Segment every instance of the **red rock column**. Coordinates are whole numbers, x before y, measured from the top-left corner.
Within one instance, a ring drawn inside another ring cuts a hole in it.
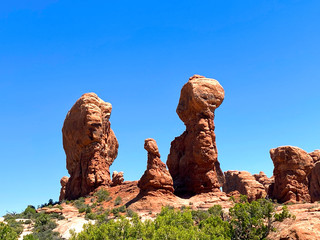
[[[95,93],[88,93],[81,96],[67,114],[62,130],[63,138],[63,145],[66,155],[67,168],[70,175],[70,178],[66,186],[65,199],[75,199],[88,194],[101,185],[109,186],[111,182],[109,168],[118,154],[118,143],[113,131],[110,127],[110,117],[112,108],[111,104],[103,101]]]
[[[272,190],[271,197],[275,198],[280,202],[310,202],[311,200],[308,188],[308,176],[314,166],[313,160],[309,154],[303,150],[297,147],[287,146],[283,146],[270,150],[270,155],[274,164],[274,169],[273,173],[275,182],[274,181],[273,187],[271,184]]]
[[[198,75],[194,75],[182,88],[179,103],[177,109],[177,113],[186,126],[186,131],[180,136],[176,138],[171,144],[170,154],[168,156],[167,165],[174,182],[175,193],[180,194],[193,194],[218,190],[222,185],[224,181],[224,177],[217,158],[218,154],[217,152],[215,135],[214,131],[215,127],[213,122],[215,109],[219,107],[224,98],[224,90],[218,81]]]
[[[144,148],[147,150],[148,154],[147,170],[146,170],[141,178],[138,183],[138,188],[139,186],[141,194],[150,194],[155,195],[158,193],[173,193],[173,182],[168,170],[166,169],[166,165],[160,160],[160,155],[156,141],[153,139],[149,138],[145,140]]]

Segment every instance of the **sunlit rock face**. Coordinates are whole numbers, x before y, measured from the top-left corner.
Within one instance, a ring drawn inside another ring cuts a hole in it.
[[[199,75],[195,75],[182,87],[179,103],[177,109],[177,114],[184,123],[186,127],[185,131],[181,136],[177,137],[172,141],[169,156],[168,154],[167,165],[174,182],[175,193],[180,194],[194,194],[218,190],[224,182],[224,177],[217,158],[218,155],[217,150],[214,129],[214,115],[215,109],[219,107],[223,101],[224,97],[224,90],[217,80],[207,78]]]
[[[311,200],[308,187],[309,184],[308,177],[314,165],[312,157],[308,153],[301,149],[297,147],[289,146],[283,146],[270,150],[270,155],[274,165],[274,169],[273,173],[275,182],[270,187],[272,190],[271,197],[275,198],[280,202],[310,202]]]
[[[145,195],[146,194],[156,195],[159,193],[163,194],[164,193],[173,193],[173,183],[172,178],[169,172],[166,168],[166,165],[160,160],[160,155],[156,141],[151,138],[145,140],[144,148],[148,153],[147,169],[141,178],[138,183],[138,187],[140,188],[140,193]]]
[[[100,186],[109,186],[111,183],[109,167],[117,156],[118,150],[118,142],[110,126],[110,117],[112,108],[111,104],[103,101],[95,93],[88,93],[81,96],[76,102],[67,114],[62,130],[63,138],[63,145],[66,155],[66,164],[70,177],[67,183],[65,193],[65,199],[75,199],[88,194]]]
[[[223,191],[227,193],[230,193],[234,191],[238,191],[239,193],[240,194],[245,195],[249,198],[248,199],[250,202],[261,198],[266,198],[267,194],[265,187],[255,179],[255,177],[248,172],[246,171],[235,171],[229,170],[224,173],[225,179],[225,181],[223,187]]]

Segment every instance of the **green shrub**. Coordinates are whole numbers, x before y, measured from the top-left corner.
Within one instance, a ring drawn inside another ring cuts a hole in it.
[[[119,218],[115,220],[108,220],[108,213],[110,212],[95,216],[99,224],[93,225],[89,224],[84,226],[84,230],[77,234],[73,232],[70,240],[99,239],[140,239],[149,240],[176,239],[185,240],[194,239],[209,240],[213,239],[218,240],[229,240],[233,239],[246,240],[260,240],[265,239],[273,228],[273,222],[290,216],[285,207],[281,214],[275,215],[274,210],[273,202],[263,199],[249,203],[244,197],[241,203],[237,203],[229,210],[229,214],[222,212],[222,207],[218,205],[213,206],[207,211],[197,211],[186,208],[180,210],[176,210],[170,207],[164,207],[157,216],[154,221],[148,220],[142,222],[137,215],[127,209],[127,216],[131,215],[130,220],[119,215],[121,207],[112,209],[112,213]]]
[[[14,219],[11,219],[7,220],[7,225],[17,233],[17,235],[20,235],[22,233],[23,229],[23,222],[19,221],[19,222]]]
[[[118,197],[115,199],[114,205],[116,206],[121,204],[122,202],[122,198],[120,196],[116,196]]]
[[[137,217],[138,216],[137,213],[136,213],[132,210],[131,209],[127,209],[127,212],[126,216],[132,218],[133,217]]]
[[[87,205],[85,203],[85,199],[84,198],[80,198],[74,201],[74,206],[79,209],[81,208],[85,208]]]
[[[109,196],[110,194],[107,190],[100,188],[102,189],[98,190],[95,194],[94,192],[94,196],[98,197],[97,198],[97,202],[107,201],[111,200],[111,197]]]
[[[97,215],[95,213],[89,212],[90,213],[86,213],[85,218],[87,220],[93,220],[97,219]]]
[[[209,217],[209,213],[208,211],[198,210],[193,210],[191,211],[192,217],[192,218],[197,224],[201,222],[200,221],[207,219]]]
[[[27,234],[29,235],[24,236],[23,240],[39,240],[39,238],[38,238],[32,234]]]
[[[24,220],[24,224],[31,224],[33,222],[29,219],[28,218],[25,222]]]
[[[22,214],[23,214],[24,217],[22,218],[33,219],[35,217],[36,213],[35,207],[31,205],[28,205],[27,207]]]
[[[6,224],[2,222],[0,222],[0,240],[14,240],[18,239],[18,235],[11,227]]]
[[[221,205],[214,205],[214,206],[209,208],[208,210],[209,214],[210,214],[215,217],[223,217],[223,214]]]
[[[284,219],[293,217],[294,219],[295,217],[295,216],[290,214],[287,206],[286,205],[282,207],[282,212],[278,214],[277,212],[274,216],[276,221],[278,221],[282,222]]]

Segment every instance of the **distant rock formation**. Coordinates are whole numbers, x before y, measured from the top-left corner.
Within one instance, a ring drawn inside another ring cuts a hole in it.
[[[319,160],[320,162],[320,150],[316,150],[308,154],[312,157],[314,163],[318,162]]]
[[[247,195],[248,199],[250,202],[261,198],[265,198],[267,194],[265,190],[265,187],[255,179],[253,175],[246,171],[234,171],[228,170],[230,171],[224,172],[225,177],[225,181],[223,185],[223,191],[227,193],[228,194],[234,191],[238,191],[239,193],[243,195]]]
[[[311,156],[306,152],[298,147],[287,146],[283,146],[270,150],[270,155],[272,160],[274,164],[274,169],[273,173],[275,181],[272,187],[273,189],[271,196],[281,202],[310,202],[311,200],[308,188],[308,176],[314,166],[313,160]]]
[[[123,172],[121,172],[113,171],[112,177],[112,181],[111,186],[114,186],[121,185],[123,182],[124,181]]]
[[[182,87],[179,103],[176,111],[181,120],[185,123],[186,129],[184,133],[180,136],[175,138],[171,145],[170,153],[167,160],[167,165],[174,182],[175,193],[180,194],[194,194],[219,190],[225,180],[217,158],[218,157],[214,129],[214,110],[220,106],[224,98],[224,90],[217,80],[206,78],[199,75],[195,75]]]
[[[274,183],[274,177],[268,178],[266,174],[263,172],[261,170],[259,174],[255,174],[253,175],[256,180],[264,186],[267,193],[269,192],[269,188],[272,183]]]
[[[100,186],[109,186],[111,183],[109,167],[117,156],[118,150],[118,143],[113,131],[110,127],[110,122],[109,120],[112,108],[111,104],[103,101],[95,93],[88,93],[81,96],[76,102],[67,115],[62,129],[63,139],[63,145],[66,155],[67,168],[70,175],[70,178],[66,186],[65,199],[76,199],[82,196],[85,196]]]
[[[69,179],[69,177],[65,176],[63,177],[62,177],[60,181],[61,187],[59,199],[60,202],[65,199],[66,186]]]
[[[166,166],[160,159],[160,155],[156,141],[153,139],[149,138],[145,140],[144,147],[148,153],[147,169],[141,178],[138,183],[138,188],[139,186],[141,194],[148,194],[152,193],[153,195],[157,193],[154,192],[173,193],[173,181],[171,176],[166,168]]]

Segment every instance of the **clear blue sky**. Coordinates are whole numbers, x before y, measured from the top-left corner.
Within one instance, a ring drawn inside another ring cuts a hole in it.
[[[110,170],[124,171],[125,180],[138,180],[145,170],[147,159],[146,152],[143,147],[145,138],[154,138],[158,143],[162,159],[165,163],[172,139],[184,132],[184,126],[175,112],[182,86],[194,73],[217,79],[225,89],[225,101],[216,112],[215,120],[219,160],[223,170],[247,170],[255,174],[261,170],[272,176],[273,166],[268,150],[281,145],[296,145],[309,152],[320,148],[319,104],[320,100],[320,4],[318,0],[304,0],[188,1],[86,1],[23,0],[17,1],[2,1],[0,5],[0,90],[1,110],[0,127],[1,133],[0,216],[9,211],[21,211],[29,204],[37,205],[46,202],[51,198],[58,200],[60,188],[60,178],[67,174],[61,130],[67,112],[83,93],[93,92],[113,105],[111,124],[120,144],[119,154]]]

